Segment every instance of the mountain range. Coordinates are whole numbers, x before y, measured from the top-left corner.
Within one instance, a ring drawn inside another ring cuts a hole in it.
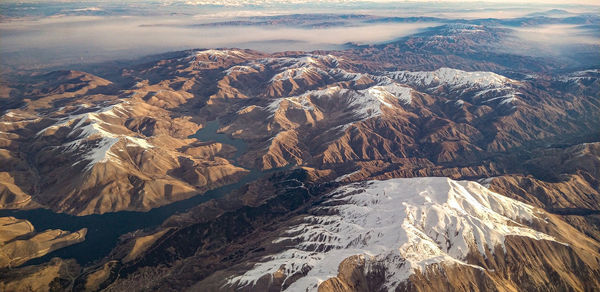
[[[3,246],[18,250],[0,258],[7,268],[0,269],[0,290],[86,290],[125,291],[429,291],[452,290],[493,291],[588,291],[600,289],[600,73],[596,54],[551,59],[496,50],[498,45],[511,40],[507,29],[485,24],[453,23],[380,45],[356,45],[346,50],[268,53],[245,49],[203,49],[182,51],[114,71],[87,72],[66,70],[31,76],[24,82],[2,84],[0,132],[0,232]],[[79,220],[140,216],[152,210],[160,213],[160,223],[142,223],[121,234],[100,236],[109,225],[75,228]],[[82,241],[92,246],[107,238],[110,251],[90,258],[77,253],[52,259],[50,251],[61,248],[65,253]],[[65,227],[36,232],[32,226],[43,226],[44,216],[57,216]],[[205,195],[206,200],[188,203]]]

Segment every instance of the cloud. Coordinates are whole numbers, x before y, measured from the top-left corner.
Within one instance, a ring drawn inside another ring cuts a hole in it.
[[[26,18],[15,21],[0,22],[0,62],[14,66],[22,64],[41,66],[74,64],[136,58],[146,55],[186,49],[232,47],[247,48],[270,52],[292,50],[339,49],[343,43],[351,42],[364,44],[385,42],[415,33],[437,23],[410,23],[366,24],[351,20],[345,21],[348,26],[311,29],[295,28],[280,25],[260,26],[230,26],[214,27],[193,25],[225,19],[245,19],[242,17],[259,17],[307,12],[303,10],[291,11],[276,9],[190,9],[188,16],[162,16],[158,15],[140,16],[71,16],[65,15],[46,17],[36,20]],[[513,53],[532,55],[556,55],[566,53],[574,44],[599,45],[599,35],[596,30],[566,25],[554,25],[514,29],[514,43],[502,43],[498,49]],[[430,15],[440,13],[450,17],[485,17],[499,15],[510,17],[533,11],[528,9],[520,11],[509,7],[499,8],[495,6],[467,9],[459,5],[450,10],[441,4],[433,8],[416,5],[417,11],[381,6],[366,7],[362,4],[354,8],[351,12],[378,15],[399,15],[406,12],[410,16]],[[349,13],[341,10],[336,13]]]
[[[513,28],[517,37],[530,42],[559,46],[571,44],[593,44],[600,45],[600,40],[598,37],[589,36],[589,34],[586,34],[586,30],[576,25],[543,25],[545,26],[540,26],[517,28]]]
[[[556,58],[574,64],[597,64],[600,59],[600,36],[595,28],[589,28],[585,26],[565,25],[545,25],[541,26],[537,26],[517,28],[511,27],[513,31],[512,36],[498,44],[497,51],[528,56]]]
[[[169,51],[198,48],[240,47],[268,51],[334,49],[347,42],[368,43],[382,42],[414,33],[424,28],[437,25],[433,23],[403,24],[379,24],[375,25],[310,29],[271,26],[263,27],[195,27],[190,25],[198,22],[191,18],[165,17],[108,17],[65,16],[58,18],[47,18],[40,20],[9,23],[0,23],[0,32],[3,44],[0,48],[0,54],[8,56],[17,54],[28,61],[41,63],[50,62],[79,63],[83,61],[93,62],[116,59],[141,57],[145,55]],[[18,61],[2,58],[8,61]]]

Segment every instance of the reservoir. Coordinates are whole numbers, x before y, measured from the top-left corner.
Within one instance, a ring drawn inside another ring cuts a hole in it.
[[[158,226],[171,215],[184,212],[197,205],[212,199],[218,198],[264,176],[269,173],[275,172],[280,169],[262,171],[251,168],[248,174],[235,183],[220,187],[181,201],[176,202],[144,212],[123,211],[98,215],[76,216],[57,213],[47,209],[21,210],[0,210],[0,217],[10,216],[31,221],[37,232],[49,229],[60,229],[70,231],[76,231],[82,228],[88,228],[85,241],[57,250],[42,257],[30,260],[24,265],[39,264],[45,262],[54,257],[67,258],[75,258],[80,265],[85,265],[100,259],[109,254],[118,242],[118,238],[123,234],[140,229],[150,229]],[[234,163],[248,149],[244,140],[231,138],[225,134],[216,133],[219,127],[219,120],[207,122],[204,127],[189,137],[204,141],[213,141],[234,146],[237,150],[233,157]]]

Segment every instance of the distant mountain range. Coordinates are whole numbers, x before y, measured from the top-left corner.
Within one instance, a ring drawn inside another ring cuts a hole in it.
[[[526,25],[525,20],[482,20],[441,24],[416,34],[383,44],[349,46],[348,50],[268,53],[245,49],[201,49],[176,52],[115,70],[113,65],[98,66],[94,73],[66,70],[30,76],[20,82],[3,82],[0,89],[0,226],[2,245],[19,250],[3,256],[0,272],[0,291],[36,290],[115,291],[294,291],[591,290],[600,289],[600,131],[600,70],[597,45],[583,46],[582,51],[555,58],[525,55],[511,50],[512,30],[498,25]],[[526,22],[598,24],[598,17],[586,15],[556,20],[535,16]],[[32,226],[45,230],[56,221],[56,227],[36,234]],[[405,21],[401,18],[368,19],[372,21]],[[146,213],[160,222],[140,220]],[[81,240],[91,249],[76,250]],[[62,251],[61,258],[51,259],[54,250]],[[89,252],[96,244],[101,252]]]

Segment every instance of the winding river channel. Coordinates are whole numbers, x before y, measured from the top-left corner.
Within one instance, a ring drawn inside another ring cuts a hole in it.
[[[252,168],[249,173],[237,182],[214,189],[190,198],[144,212],[123,211],[98,215],[76,216],[65,214],[55,213],[47,209],[21,210],[0,210],[0,217],[9,216],[29,220],[38,231],[49,229],[60,229],[70,231],[76,231],[82,228],[88,228],[85,241],[58,250],[41,257],[28,261],[26,265],[43,263],[54,257],[75,258],[80,265],[85,265],[106,256],[116,245],[120,236],[126,233],[141,229],[148,229],[158,226],[166,219],[174,214],[184,212],[190,208],[207,201],[222,196],[264,176],[277,170],[260,171]],[[202,141],[213,141],[234,146],[237,150],[232,159],[236,162],[241,155],[247,151],[247,145],[243,140],[231,138],[225,134],[216,133],[220,123],[216,120],[208,123],[195,134],[189,137],[197,138]]]

